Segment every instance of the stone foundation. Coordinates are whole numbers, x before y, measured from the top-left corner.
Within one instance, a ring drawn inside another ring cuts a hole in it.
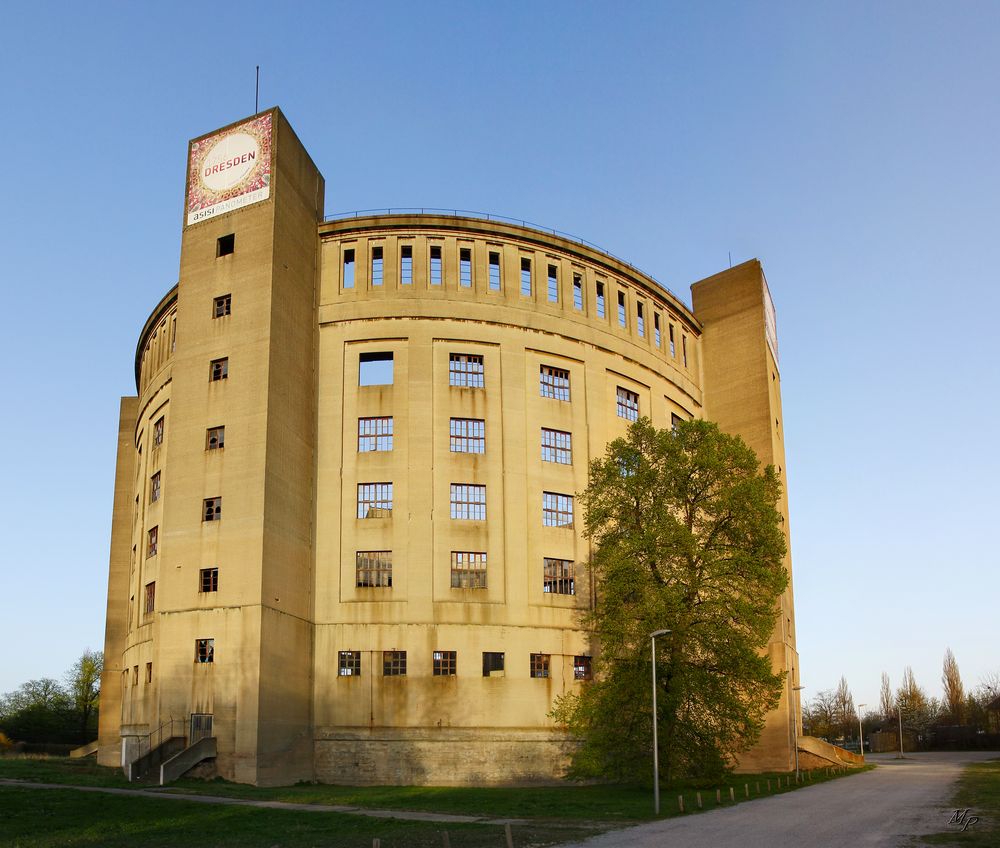
[[[552,784],[559,781],[568,766],[573,743],[565,734],[549,730],[513,729],[442,729],[430,728],[386,729],[330,728],[317,731],[315,743],[315,778],[324,783],[352,785],[460,785],[482,786]]]

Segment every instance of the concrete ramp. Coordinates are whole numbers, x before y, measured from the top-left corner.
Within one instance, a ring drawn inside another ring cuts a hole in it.
[[[800,767],[804,769],[819,768],[833,766],[837,767],[856,768],[863,766],[865,762],[864,757],[815,737],[799,736],[797,740]]]
[[[204,737],[163,762],[159,769],[159,785],[165,785],[181,776],[204,760],[217,757],[217,745],[215,737]]]
[[[69,754],[70,758],[82,758],[96,754],[98,749],[98,741],[94,739],[94,741],[71,750]]]

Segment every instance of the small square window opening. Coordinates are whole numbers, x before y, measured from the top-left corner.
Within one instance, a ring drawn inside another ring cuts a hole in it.
[[[500,677],[504,676],[504,672],[505,656],[503,652],[483,652],[483,677]]]
[[[203,503],[203,521],[208,522],[221,520],[222,506],[222,497],[206,498]]]
[[[485,552],[451,551],[451,588],[466,589],[487,589],[487,556]]]
[[[393,447],[393,416],[358,418],[358,452],[392,451]]]
[[[214,639],[196,639],[196,648],[195,663],[214,663]]]
[[[235,234],[231,233],[220,237],[217,240],[217,258],[233,254],[235,250]]]
[[[481,454],[485,452],[485,421],[478,419],[469,419],[451,418],[450,423],[450,452]]]
[[[550,654],[530,654],[530,677],[540,679],[549,677]]]
[[[406,676],[407,671],[406,664],[406,651],[383,651],[383,676]]]
[[[433,676],[455,677],[457,673],[457,655],[455,651],[434,651],[432,655],[432,672]]]
[[[393,352],[369,352],[359,354],[359,386],[392,385],[394,365]]]
[[[218,592],[218,583],[219,571],[218,567],[200,568],[199,579],[199,593]]]
[[[217,319],[231,315],[231,303],[232,297],[230,293],[214,298],[213,318]]]
[[[206,450],[216,450],[224,448],[225,436],[225,426],[207,428],[206,435]]]
[[[228,358],[220,358],[222,359],[212,360],[210,364],[210,381],[212,382],[224,380],[228,378]]]
[[[483,388],[485,383],[484,378],[484,361],[482,355],[462,354],[451,353],[449,357],[449,385],[453,386],[475,388]]]
[[[356,677],[361,675],[361,651],[338,651],[338,676],[343,677]]]
[[[575,595],[574,565],[573,561],[560,559],[544,558],[543,567],[543,593],[551,594]]]
[[[392,551],[357,551],[356,556],[356,586],[363,588],[392,588]]]

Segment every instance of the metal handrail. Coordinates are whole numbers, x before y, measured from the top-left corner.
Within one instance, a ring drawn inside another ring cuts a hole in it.
[[[644,271],[623,258],[596,244],[573,234],[540,225],[521,219],[492,213],[469,210],[426,207],[391,207],[387,208],[368,209],[331,213],[324,216],[325,221],[342,220],[364,216],[379,215],[435,214],[474,218],[482,220],[513,224],[561,237],[590,248],[626,266],[633,271],[653,281],[677,300],[683,303],[676,293],[654,276]]]
[[[167,739],[174,737],[174,725],[179,724],[181,728],[181,732],[175,735],[186,738],[186,722],[183,720],[175,720],[171,718],[163,722],[153,731],[139,739],[137,760],[144,756],[164,742]],[[164,728],[168,728],[168,735],[164,738]],[[155,745],[153,742],[154,736],[156,739]]]

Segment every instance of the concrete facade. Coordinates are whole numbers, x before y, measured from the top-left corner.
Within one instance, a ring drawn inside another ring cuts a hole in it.
[[[743,438],[784,476],[778,365],[765,336],[768,294],[759,262],[746,263],[693,286],[695,311],[632,266],[586,245],[531,227],[483,218],[426,214],[369,215],[323,220],[324,180],[279,111],[273,109],[269,197],[183,227],[179,281],[143,327],[136,355],[137,397],[122,399],[110,566],[99,760],[114,765],[130,760],[164,721],[209,721],[217,743],[216,773],[248,783],[278,784],[310,779],[350,783],[493,784],[552,780],[565,766],[571,743],[547,716],[556,697],[584,684],[595,649],[578,618],[596,599],[575,493],[585,489],[588,463],[639,414],[666,428],[677,418],[709,417]],[[786,696],[743,766],[790,767],[798,703],[791,586],[769,650],[774,666],[787,672]]]

